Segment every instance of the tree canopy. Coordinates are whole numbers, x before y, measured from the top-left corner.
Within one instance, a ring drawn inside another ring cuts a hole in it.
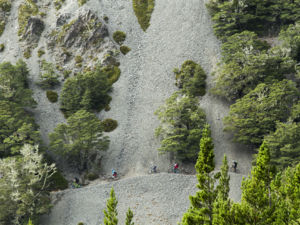
[[[84,110],[79,110],[67,119],[67,124],[61,124],[57,126],[54,130],[54,132],[49,135],[50,139],[50,148],[55,152],[66,157],[77,168],[81,171],[88,169],[92,162],[91,157],[96,154],[100,151],[108,149],[109,143],[108,137],[103,136],[103,129],[101,125],[101,121],[92,113],[88,112]]]
[[[160,107],[155,113],[158,117],[161,122],[160,126],[155,130],[156,136],[161,137],[161,146],[158,150],[162,153],[167,152],[175,152],[179,159],[186,159],[194,161],[196,160],[199,150],[199,141],[201,137],[202,130],[206,122],[205,112],[198,106],[198,102],[197,98],[192,98],[188,96],[181,96],[179,92],[175,92],[170,98],[166,100],[166,104]]]

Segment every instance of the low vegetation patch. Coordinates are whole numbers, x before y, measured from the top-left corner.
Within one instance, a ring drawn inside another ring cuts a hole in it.
[[[61,173],[61,172],[57,170],[51,177],[49,180],[49,185],[48,189],[52,191],[64,190],[68,188],[68,182]]]
[[[37,53],[39,58],[46,53],[45,52],[42,48],[41,48],[40,48]]]
[[[53,103],[56,102],[57,102],[58,98],[58,96],[57,92],[49,90],[46,92],[46,95],[49,101]]]
[[[18,35],[21,36],[24,34],[29,18],[38,14],[39,12],[38,8],[34,1],[32,0],[25,0],[25,2],[19,6],[18,16],[18,20],[19,26]]]
[[[29,48],[27,48],[24,52],[23,54],[24,58],[28,59],[32,56],[31,53],[31,49]]]
[[[40,71],[41,69],[40,76],[40,80],[37,84],[43,88],[45,89],[49,88],[53,88],[54,86],[59,84],[59,79],[58,81],[59,75],[58,73],[57,73],[53,64],[46,61],[47,60],[42,60],[40,64]]]
[[[124,45],[120,47],[120,52],[125,55],[130,51],[132,51],[130,50],[132,49],[127,46]]]
[[[175,83],[178,88],[182,89],[183,92],[193,97],[197,96],[201,96],[205,95],[206,82],[205,84],[206,75],[204,71],[201,66],[190,60],[186,60],[183,64],[180,70],[178,69],[174,69],[174,71],[176,79],[176,83]]]
[[[0,52],[3,52],[5,48],[4,44],[2,44],[4,43],[0,44]]]
[[[62,4],[66,1],[64,0],[55,0],[54,2],[54,6],[56,10],[59,10],[62,6]]]
[[[126,34],[124,32],[120,31],[117,31],[113,33],[113,37],[114,41],[118,43],[120,45],[124,42],[126,38]]]
[[[116,129],[118,125],[118,122],[117,121],[110,118],[103,120],[101,123],[103,127],[103,130],[106,132],[110,132]]]
[[[88,0],[78,0],[78,5],[81,6],[85,4]]]
[[[0,37],[4,31],[6,23],[7,16],[11,9],[11,0],[0,0]]]
[[[153,11],[155,2],[154,0],[133,0],[133,8],[136,16],[141,27],[144,31],[146,31],[150,24],[151,15]]]

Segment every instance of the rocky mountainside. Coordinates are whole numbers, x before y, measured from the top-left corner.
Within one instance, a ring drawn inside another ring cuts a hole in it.
[[[111,142],[110,148],[102,157],[101,170],[104,175],[110,175],[112,167],[116,169],[124,179],[111,183],[99,183],[77,190],[69,190],[53,194],[56,200],[51,214],[43,218],[42,224],[75,224],[82,221],[87,224],[98,224],[103,217],[102,213],[110,187],[114,185],[119,201],[119,212],[122,223],[127,206],[131,207],[136,215],[135,220],[136,224],[175,224],[189,205],[188,195],[194,193],[196,181],[195,176],[175,175],[164,173],[153,176],[145,176],[152,161],[156,164],[161,172],[167,172],[171,165],[173,159],[167,155],[158,155],[157,150],[159,143],[154,136],[154,130],[159,124],[154,112],[176,89],[173,69],[180,66],[186,60],[190,59],[200,64],[208,74],[208,90],[213,84],[212,72],[220,56],[219,43],[213,34],[211,22],[203,0],[156,0],[149,27],[145,33],[139,25],[132,8],[132,2],[127,0],[90,0],[80,8],[75,0],[66,0],[57,11],[52,1],[37,2],[39,14],[30,18],[22,33],[18,37],[18,8],[24,1],[13,0],[11,13],[6,17],[7,23],[3,34],[0,38],[0,43],[5,43],[5,50],[0,55],[0,61],[16,62],[20,58],[31,55],[25,59],[30,69],[31,79],[30,86],[34,92],[34,97],[38,104],[34,112],[36,121],[39,125],[43,140],[48,143],[48,135],[59,123],[66,122],[59,108],[59,103],[49,103],[45,93],[36,83],[39,79],[41,58],[56,65],[61,71],[72,71],[71,75],[84,69],[74,58],[80,55],[86,68],[93,66],[98,59],[104,65],[108,63],[116,64],[120,63],[121,75],[118,81],[113,85],[111,110],[98,115],[100,119],[111,118],[118,120],[119,127],[109,134]],[[249,173],[251,165],[251,154],[243,146],[232,143],[230,135],[224,133],[222,119],[228,112],[230,106],[208,93],[200,100],[200,104],[204,109],[212,129],[212,135],[215,144],[216,168],[220,167],[224,152],[230,161],[234,159],[239,162],[239,174],[231,174],[231,196],[235,201],[240,198],[240,184],[242,176]],[[117,54],[117,45],[112,38],[112,33],[117,30],[125,31],[127,37],[125,43],[132,50],[126,55]],[[56,91],[60,93],[61,87],[57,87]],[[40,58],[41,51],[46,53]]]

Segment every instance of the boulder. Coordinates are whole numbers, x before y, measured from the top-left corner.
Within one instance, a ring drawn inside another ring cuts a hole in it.
[[[32,43],[33,42],[37,43],[39,40],[40,36],[43,31],[45,26],[44,27],[44,23],[40,18],[34,17],[30,17],[28,21],[27,25],[25,29],[24,39],[28,42]]]

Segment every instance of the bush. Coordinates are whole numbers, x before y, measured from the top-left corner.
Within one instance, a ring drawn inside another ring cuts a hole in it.
[[[23,54],[23,56],[27,59],[29,59],[31,56],[31,51],[28,47]]]
[[[103,130],[106,132],[110,132],[116,129],[118,125],[118,122],[117,121],[110,118],[103,120],[101,123],[103,127]]]
[[[42,60],[41,63],[41,67],[40,80],[37,84],[41,86],[41,87],[45,89],[48,88],[52,88],[57,85],[59,84],[59,79],[58,81],[59,76],[60,75],[56,73],[55,68],[53,64],[46,61],[47,60]]]
[[[5,21],[0,21],[0,37],[4,31],[5,27],[6,23],[5,25]]]
[[[66,1],[64,0],[55,0],[54,3],[55,9],[58,10],[62,7],[62,4]]]
[[[141,27],[144,31],[146,31],[150,24],[151,15],[153,11],[154,7],[154,0],[133,0],[133,8],[136,16]]]
[[[9,12],[11,9],[11,0],[0,0],[0,9],[5,12]]]
[[[174,70],[175,75],[176,79],[176,85],[178,88],[182,88],[182,91],[193,97],[197,96],[201,96],[205,95],[206,90],[205,92],[206,82],[205,84],[206,75],[204,71],[201,66],[190,60],[188,60],[183,63],[181,70],[177,69]]]
[[[84,225],[84,223],[83,222],[79,222],[78,225]]]
[[[46,93],[48,100],[53,103],[56,102],[57,102],[58,98],[58,96],[57,92],[55,92],[50,90],[49,89]]]
[[[121,53],[125,55],[130,51],[131,51],[131,48],[127,47],[129,46],[124,46],[124,45],[120,47],[120,49]]]
[[[0,44],[0,52],[3,52],[5,48],[4,44]]]
[[[49,188],[48,186],[49,191],[54,191],[63,190],[68,188],[68,182],[61,173],[60,171],[56,171],[49,180]]]
[[[46,53],[45,52],[42,48],[41,48],[40,48],[37,53],[39,58]]]
[[[104,16],[103,18],[106,23],[108,23],[109,19],[109,17],[108,16]]]
[[[113,37],[114,41],[118,43],[120,45],[124,42],[126,38],[126,34],[124,32],[120,31],[117,31],[113,33]]]
[[[76,55],[78,56],[75,56],[75,61],[78,65],[78,63],[82,63],[83,60],[81,56],[80,55]]]
[[[86,176],[86,178],[90,181],[92,181],[100,177],[98,176],[100,175],[93,173],[88,173]]]

